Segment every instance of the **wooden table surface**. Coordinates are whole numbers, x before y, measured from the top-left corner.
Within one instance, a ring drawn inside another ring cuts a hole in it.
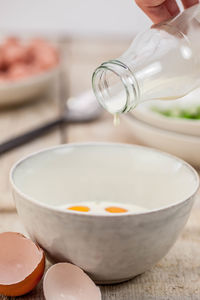
[[[184,230],[175,245],[164,259],[161,260],[154,268],[142,275],[128,282],[111,286],[101,286],[102,300],[149,300],[153,299],[160,300],[179,300],[200,299],[200,215],[199,200],[198,198],[189,220]],[[15,231],[27,234],[17,215],[12,198],[8,180],[8,176],[9,170],[13,163],[25,155],[34,151],[50,146],[68,142],[99,141],[107,141],[129,143],[138,143],[127,124],[122,121],[120,126],[116,128],[113,125],[111,116],[104,113],[100,119],[92,123],[67,126],[59,128],[44,136],[26,145],[8,153],[0,157],[0,232],[7,231]],[[66,82],[68,96],[75,96],[91,87],[91,75],[93,71],[102,61],[119,56],[128,46],[130,41],[80,40],[67,39],[61,46],[62,58],[62,73]],[[18,107],[0,110],[0,142],[53,118],[59,115],[63,109],[63,101],[60,96],[59,89],[59,78],[58,78],[48,95],[31,103]],[[26,296],[16,298],[30,300],[37,299],[44,299],[42,290],[41,282],[36,289]],[[0,296],[0,299],[8,299],[8,297]]]

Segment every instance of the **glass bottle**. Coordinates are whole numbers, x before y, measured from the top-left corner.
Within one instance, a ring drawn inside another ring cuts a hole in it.
[[[121,56],[117,59],[105,62],[95,70],[92,81],[94,93],[102,106],[111,113],[116,114],[130,111],[139,103],[148,100],[157,99],[162,100],[176,99],[185,95],[200,85],[200,3],[185,10],[176,17],[168,21],[153,26],[148,30],[136,36],[128,50]]]

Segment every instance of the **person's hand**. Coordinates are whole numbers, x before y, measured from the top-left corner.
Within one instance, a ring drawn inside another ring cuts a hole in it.
[[[179,8],[175,0],[135,0],[138,6],[143,10],[145,14],[147,14],[152,21],[156,24],[171,18],[172,17],[176,16],[179,12]],[[184,8],[187,8],[199,2],[198,0],[182,0],[182,1]]]

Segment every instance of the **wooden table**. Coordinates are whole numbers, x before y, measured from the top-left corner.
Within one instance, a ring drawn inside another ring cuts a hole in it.
[[[158,263],[154,268],[142,275],[126,283],[110,286],[101,286],[102,300],[149,300],[153,299],[160,300],[192,300],[200,299],[200,208],[197,200],[188,223],[178,240],[167,256]],[[15,161],[27,154],[40,149],[46,147],[67,142],[100,141],[106,141],[130,143],[137,143],[127,124],[122,121],[121,125],[117,128],[113,127],[111,116],[105,113],[98,121],[88,124],[76,125],[59,128],[41,138],[0,157],[0,231],[17,231],[26,234],[25,230],[18,217],[15,208],[12,198],[8,180],[9,169]],[[74,96],[91,87],[91,75],[94,69],[101,62],[111,58],[116,57],[126,49],[130,41],[80,40],[66,39],[61,48],[63,62],[62,67],[63,75],[66,81],[68,96]],[[23,131],[38,125],[59,115],[63,108],[63,102],[59,95],[58,84],[58,79],[46,99],[42,99],[20,107],[9,109],[0,110],[0,142]],[[16,299],[32,300],[35,299],[44,299],[40,282],[37,288],[28,295]],[[9,299],[6,297],[0,296],[0,299]]]

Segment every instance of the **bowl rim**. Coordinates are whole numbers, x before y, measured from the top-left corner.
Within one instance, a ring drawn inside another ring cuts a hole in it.
[[[188,140],[186,141],[199,142],[200,142],[200,136],[188,134],[180,132],[169,130],[171,129],[166,129],[158,127],[157,126],[144,121],[138,118],[132,114],[128,114],[130,115],[125,116],[125,118],[128,118],[133,121],[136,122],[142,126],[147,128],[147,127],[151,130],[159,132],[168,136],[175,137],[176,137],[185,141],[186,138]],[[161,152],[166,153],[168,152],[161,151]],[[175,157],[179,159],[178,157],[174,156]]]
[[[62,144],[41,149],[25,156],[17,161],[11,168],[9,174],[9,181],[13,190],[18,194],[26,201],[41,208],[46,209],[58,214],[80,216],[90,218],[98,217],[99,218],[112,218],[132,216],[141,215],[147,215],[161,211],[163,211],[179,205],[183,203],[188,201],[195,196],[200,186],[200,180],[199,176],[197,172],[190,164],[179,158],[166,152],[161,151],[153,148],[138,145],[109,142],[86,142],[82,143],[76,143]],[[90,214],[76,211],[62,210],[54,206],[41,202],[21,191],[17,186],[14,181],[14,173],[17,168],[25,161],[32,157],[39,155],[46,152],[51,151],[62,148],[75,147],[102,147],[100,146],[113,147],[133,148],[142,149],[146,151],[156,152],[161,154],[174,160],[177,161],[186,167],[191,173],[194,177],[196,184],[195,188],[187,198],[183,200],[174,202],[173,204],[168,205],[158,208],[140,212],[129,212],[117,214],[98,214],[94,213]]]
[[[37,73],[38,74],[31,75],[25,78],[23,78],[15,80],[9,80],[4,82],[4,81],[0,83],[0,92],[7,90],[11,88],[19,88],[19,87],[32,85],[33,83],[38,82],[42,80],[47,78],[49,76],[53,76],[53,75],[58,73],[60,68],[60,63],[57,63],[56,65],[52,67]]]

